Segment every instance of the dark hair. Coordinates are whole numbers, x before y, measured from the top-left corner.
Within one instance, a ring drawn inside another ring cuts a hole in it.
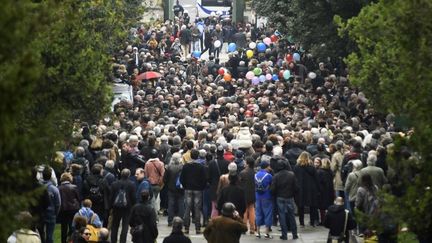
[[[199,151],[195,149],[192,149],[191,152],[191,159],[195,160],[199,158]]]
[[[249,168],[254,168],[255,166],[255,159],[254,161],[253,157],[249,156],[245,158],[246,164],[247,164]]]
[[[73,221],[75,224],[75,228],[81,229],[83,227],[84,227],[84,229],[87,224],[87,218],[83,216],[75,216],[73,220]]]
[[[148,201],[150,197],[150,194],[148,190],[142,190],[140,194],[141,196],[141,198],[144,203]]]
[[[363,174],[360,179],[360,186],[361,186],[365,188],[370,191],[374,191],[374,185],[372,179],[372,177],[368,174]]]
[[[229,184],[233,185],[237,183],[238,179],[238,178],[237,174],[229,174],[228,178],[229,180]]]
[[[43,170],[42,172],[43,180],[46,181],[50,180],[52,176],[52,169],[51,167],[46,165]]]
[[[98,164],[94,164],[91,169],[91,173],[94,175],[100,175],[103,168],[103,166],[102,165],[97,163]]]
[[[186,142],[186,146],[188,150],[190,150],[194,148],[194,144],[192,140],[191,142],[190,140]]]

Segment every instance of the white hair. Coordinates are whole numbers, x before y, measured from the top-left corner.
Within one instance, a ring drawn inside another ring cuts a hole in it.
[[[368,165],[374,166],[377,160],[377,156],[373,153],[369,153],[371,154],[368,154],[367,162],[367,166]]]

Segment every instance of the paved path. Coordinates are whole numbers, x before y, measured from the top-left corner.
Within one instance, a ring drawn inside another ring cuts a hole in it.
[[[280,232],[278,231],[279,227],[273,227],[273,232],[270,234],[274,237],[271,241],[283,242],[314,243],[327,243],[327,238],[328,230],[321,226],[313,227],[308,226],[304,227],[298,227],[298,231],[299,239],[295,240],[292,239],[292,235],[288,233],[288,241],[283,241],[279,239]],[[158,243],[162,243],[163,239],[170,234],[171,228],[167,226],[167,217],[160,217],[160,223],[158,224],[159,234],[157,241]],[[247,234],[242,236],[240,241],[241,243],[256,242],[269,242],[269,239],[259,239],[252,235]],[[194,230],[191,230],[189,236],[193,243],[203,243],[207,242],[204,238],[202,234],[196,235]],[[130,242],[130,234],[128,237],[128,242]]]

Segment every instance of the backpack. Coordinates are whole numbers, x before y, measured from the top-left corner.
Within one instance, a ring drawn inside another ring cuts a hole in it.
[[[93,214],[91,218],[89,223],[86,226],[86,228],[90,231],[91,235],[88,241],[88,242],[92,243],[96,243],[100,241],[99,240],[100,228],[95,227],[93,224],[92,224],[95,219],[96,214]]]
[[[100,183],[96,184],[98,185],[91,185],[89,191],[89,198],[95,205],[95,203],[99,203],[103,202],[103,193],[101,187],[99,185]]]
[[[117,208],[126,208],[128,204],[126,193],[126,191],[122,186],[118,192],[116,196],[114,201],[113,206]]]
[[[263,184],[264,179],[270,174],[268,173],[266,173],[262,178],[258,178],[256,173],[255,178],[255,187],[257,192],[261,194],[264,193],[269,189],[269,185],[265,186]]]
[[[365,212],[369,215],[374,215],[377,211],[379,204],[378,198],[375,193],[372,193],[368,192],[367,195],[367,209],[365,209]]]

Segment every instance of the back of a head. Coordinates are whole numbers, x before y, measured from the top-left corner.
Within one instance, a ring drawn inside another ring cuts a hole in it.
[[[177,216],[173,218],[172,225],[173,228],[172,229],[173,232],[181,232],[183,227],[183,220],[179,217]]]
[[[87,218],[83,216],[77,215],[79,216],[75,216],[73,220],[74,224],[75,224],[75,228],[79,229],[86,226],[87,224]]]
[[[19,223],[21,227],[21,228],[25,228],[27,229],[31,228],[33,222],[33,218],[29,211],[23,211],[19,213],[16,218]]]
[[[271,141],[267,141],[265,145],[265,148],[267,152],[271,152],[273,149],[273,143]]]
[[[92,207],[92,201],[89,199],[85,199],[82,204],[83,204],[83,207],[90,208]]]
[[[143,202],[147,202],[149,200],[150,196],[150,194],[148,190],[143,190],[139,193],[141,194],[141,198]]]
[[[231,217],[233,216],[236,209],[235,205],[233,203],[229,202],[228,202],[224,204],[221,211],[221,214],[226,217]]]
[[[337,197],[334,202],[335,205],[344,205],[344,201],[342,197]]]
[[[131,173],[129,169],[126,168],[122,170],[121,173],[121,179],[124,179],[125,180],[129,178]]]
[[[99,232],[99,241],[107,241],[109,237],[109,230],[106,228],[101,228]]]
[[[370,166],[375,166],[377,160],[377,156],[374,154],[369,154],[367,158],[367,165]]]
[[[52,176],[52,168],[48,166],[45,166],[43,172],[42,171],[43,180],[46,181],[50,180]]]
[[[114,169],[115,165],[115,162],[112,160],[107,160],[105,163],[105,167],[109,169]]]
[[[83,147],[79,146],[78,146],[75,151],[75,155],[79,158],[80,157],[84,157],[85,153],[85,149]]]
[[[91,169],[91,173],[94,175],[101,175],[101,174],[103,167],[101,164],[94,164]]]
[[[362,161],[358,159],[352,161],[353,167],[353,169],[357,171],[361,169],[363,165]]]
[[[255,159],[254,161],[253,157],[249,156],[244,160],[246,160],[246,164],[247,164],[249,168],[254,168],[255,166]]]
[[[198,159],[199,157],[199,151],[195,149],[192,149],[191,152],[191,159],[194,160]]]
[[[188,150],[190,150],[194,148],[194,144],[193,141],[190,140],[186,142],[186,146]]]

